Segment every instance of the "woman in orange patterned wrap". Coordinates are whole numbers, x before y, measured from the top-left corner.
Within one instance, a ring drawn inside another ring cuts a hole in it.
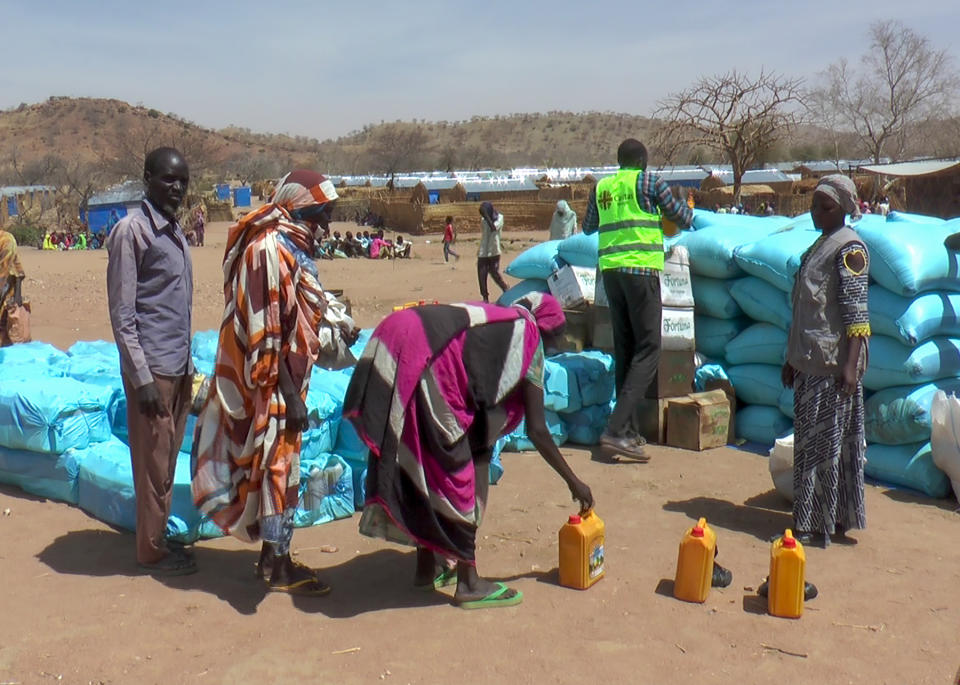
[[[290,556],[293,516],[298,501],[301,434],[307,427],[306,396],[312,367],[321,349],[317,329],[328,305],[311,256],[317,233],[328,226],[331,207],[337,196],[332,183],[320,173],[297,169],[282,179],[270,202],[242,218],[229,232],[223,266],[225,306],[214,373],[209,395],[198,420],[194,443],[193,492],[197,507],[227,533],[248,541],[264,541],[257,573],[266,579],[270,590],[309,595],[325,594],[330,591],[313,570],[294,562]]]

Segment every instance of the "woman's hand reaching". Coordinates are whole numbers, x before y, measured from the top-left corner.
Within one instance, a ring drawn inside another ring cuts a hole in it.
[[[567,483],[574,500],[580,503],[581,513],[594,507],[594,499],[590,488],[583,482],[576,478]]]

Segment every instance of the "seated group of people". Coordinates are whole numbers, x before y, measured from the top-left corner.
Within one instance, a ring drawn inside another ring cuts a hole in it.
[[[104,236],[99,233],[93,233],[91,234],[87,231],[82,232],[65,231],[59,232],[45,233],[40,247],[44,250],[76,250],[99,249],[103,246],[104,240]]]
[[[371,235],[368,231],[359,232],[355,235],[348,230],[344,237],[336,230],[332,235],[328,233],[318,242],[316,257],[326,259],[363,257],[373,259],[411,258],[412,242],[404,240],[403,235],[397,235],[396,240],[386,239],[382,229]]]

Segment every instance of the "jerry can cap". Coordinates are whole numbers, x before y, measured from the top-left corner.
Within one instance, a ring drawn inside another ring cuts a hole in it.
[[[578,514],[574,514],[569,516],[568,521],[569,524],[580,524],[582,521],[581,516]]]
[[[691,535],[694,537],[700,538],[704,537],[704,528],[699,525],[695,525],[691,530]]]
[[[782,547],[788,549],[792,549],[796,548],[797,544],[797,540],[791,536],[785,536],[782,540]]]

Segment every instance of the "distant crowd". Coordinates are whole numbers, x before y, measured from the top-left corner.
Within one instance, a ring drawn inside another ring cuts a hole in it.
[[[316,250],[315,257],[325,259],[349,258],[390,259],[411,257],[412,242],[404,239],[402,235],[397,235],[395,240],[385,238],[383,228],[372,234],[368,231],[354,233],[348,230],[343,237],[339,231],[328,233],[320,239]]]
[[[78,250],[99,249],[103,246],[105,239],[105,233],[91,233],[87,230],[82,231],[64,230],[66,231],[45,232],[39,247],[43,250]]]
[[[762,201],[755,207],[748,203],[741,202],[733,205],[725,205],[715,204],[713,208],[714,213],[727,214],[738,214],[758,216],[772,216],[776,214],[775,203]],[[889,199],[884,195],[871,202],[861,200],[857,203],[861,214],[878,214],[886,217],[890,210]]]

